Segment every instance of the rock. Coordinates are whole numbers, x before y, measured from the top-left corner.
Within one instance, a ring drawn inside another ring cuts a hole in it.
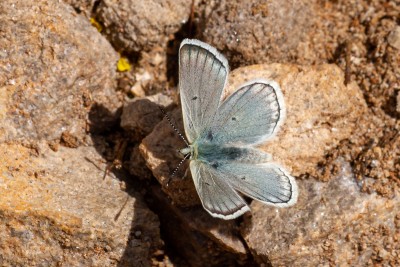
[[[127,91],[134,96],[141,97],[147,96],[169,90],[171,82],[171,72],[175,63],[174,60],[170,60],[172,54],[177,51],[177,47],[171,48],[176,33],[180,31],[190,14],[191,1],[164,1],[160,0],[142,1],[138,0],[120,1],[100,1],[93,15],[103,27],[103,33],[121,55],[127,56],[133,66],[132,71],[126,73],[125,75],[130,85]]]
[[[123,108],[121,119],[121,127],[129,133],[131,139],[136,142],[140,142],[144,137],[152,132],[154,128],[162,119],[165,116],[161,110],[160,107],[166,110],[173,104],[172,100],[167,96],[160,94],[141,98],[135,98],[131,101],[126,103]],[[148,168],[144,159],[139,150],[139,145],[135,145],[132,150],[128,166],[129,172],[140,179],[148,179],[152,178],[152,173]]]
[[[72,6],[78,13],[82,13],[83,14],[88,18],[90,18],[92,13],[92,11],[95,5],[96,0],[64,0],[64,2],[65,2]]]
[[[243,62],[252,63],[279,62],[286,62],[298,57],[302,58],[308,52],[305,40],[308,36],[307,33],[312,30],[316,15],[315,8],[315,1],[302,1],[292,0],[283,2],[278,0],[272,1],[262,1],[252,0],[250,1],[219,1],[212,5],[208,4],[205,8],[205,18],[204,23],[200,25],[200,31],[201,39],[215,46],[220,50],[223,51],[233,66],[243,65]]]
[[[145,136],[151,132],[155,126],[162,120],[163,114],[158,105],[145,98],[135,98],[134,100],[125,104],[123,110],[121,118],[121,127],[127,131],[131,132],[134,136],[138,136],[133,139],[141,140]]]
[[[171,126],[165,117],[154,129],[150,134],[143,139],[139,147],[141,154],[145,160],[147,166],[152,172],[154,176],[162,186],[163,191],[167,193],[172,200],[174,204],[184,207],[188,207],[201,203],[195,190],[194,185],[189,172],[187,171],[188,167],[188,162],[184,161],[182,166],[178,167],[183,158],[179,154],[178,150],[186,146],[180,137]],[[177,109],[169,114],[172,122],[181,134],[184,134],[181,110]],[[176,173],[172,175],[175,171]]]
[[[101,1],[97,9],[96,15],[101,23],[105,26],[105,34],[108,35],[111,42],[118,51],[124,51],[128,53],[144,51],[148,51],[157,46],[165,47],[167,42],[172,34],[176,33],[187,19],[190,13],[191,1],[164,1],[160,0],[144,1],[137,0],[121,1],[114,1],[106,0]]]
[[[0,38],[0,63],[2,70],[0,77],[0,84],[4,85],[1,91],[0,100],[0,142],[15,140],[36,140],[41,139],[50,140],[59,139],[63,132],[68,132],[82,140],[86,134],[87,114],[95,102],[109,111],[111,117],[115,120],[113,115],[121,104],[113,90],[117,58],[117,54],[111,46],[89,22],[85,17],[76,15],[75,11],[69,6],[59,1],[44,0],[36,1],[34,5],[30,2],[5,0],[0,3],[0,26],[3,33]],[[108,118],[92,116],[92,123],[98,125]]]
[[[398,50],[400,50],[400,26],[396,26],[389,34],[387,38],[388,42],[390,45]]]
[[[118,263],[124,266],[150,265],[162,255],[158,218],[147,207],[139,194],[130,189],[128,193],[123,191],[124,183],[115,178],[102,178],[106,168],[98,146],[86,147],[90,141],[87,134],[88,116],[91,123],[91,128],[100,130],[113,125],[118,120],[121,103],[114,89],[117,54],[111,46],[83,16],[77,15],[73,9],[61,1],[43,0],[32,2],[18,2],[5,0],[0,3],[0,66],[0,164],[0,246],[1,264],[7,266],[65,265],[70,266],[114,266]],[[117,174],[118,178],[128,180],[122,172]],[[138,231],[142,232],[140,236],[130,235]],[[58,146],[59,139],[64,146]]]
[[[311,179],[298,182],[300,195],[298,202],[295,206],[285,209],[272,208],[255,201],[251,204],[252,213],[245,216],[244,222],[242,226],[242,234],[249,248],[258,264],[267,263],[273,266],[365,266],[384,261],[389,265],[396,266],[400,264],[399,256],[400,246],[399,239],[400,198],[398,194],[392,199],[380,197],[376,194],[370,194],[360,193],[360,185],[356,183],[351,165],[342,158],[339,163],[341,167],[338,175],[325,184]]]
[[[397,103],[396,110],[399,115],[400,113],[400,90],[397,94]]]
[[[276,80],[282,88],[287,110],[287,118],[277,136],[265,144],[261,148],[272,155],[273,159],[285,166],[295,176],[313,172],[319,162],[328,151],[338,145],[340,141],[349,137],[355,130],[357,126],[357,119],[366,112],[366,107],[360,91],[356,85],[344,86],[344,74],[336,65],[325,65],[310,67],[302,67],[293,65],[274,64],[270,65],[256,65],[237,69],[231,73],[229,85],[226,92],[230,92],[240,84],[255,77]],[[187,161],[180,167],[174,178],[170,176],[182,160],[177,157],[176,150],[183,148],[185,144],[165,120],[156,126],[151,134],[144,138],[139,148],[149,167],[162,186],[164,191],[168,194],[176,205],[189,206],[199,203],[198,197],[191,179],[184,179],[187,168]],[[184,133],[180,109],[171,114],[172,119],[180,132]]]
[[[161,248],[162,244],[159,233],[159,222],[157,216],[148,209],[140,195],[132,191],[128,193],[121,190],[121,181],[107,176],[103,181],[103,174],[106,167],[101,158],[93,147],[81,147],[74,149],[62,147],[55,153],[44,142],[36,144],[36,149],[29,148],[16,144],[0,144],[0,225],[0,243],[1,261],[3,265],[37,266],[45,263],[49,265],[86,266],[114,266],[116,260],[125,266],[150,265],[154,253]],[[135,237],[132,233],[138,231],[142,232],[140,237]]]
[[[145,160],[141,154],[139,149],[139,145],[135,145],[132,150],[128,164],[128,170],[130,174],[135,176],[142,180],[145,179],[152,179],[153,177],[152,173],[147,166]]]
[[[172,205],[166,195],[162,192],[158,186],[151,186],[151,192],[154,198],[153,208],[157,213],[163,226],[164,237],[169,240],[170,248],[175,250],[187,260],[189,266],[234,266],[239,264],[248,263],[247,266],[251,266],[252,259],[247,256],[248,252],[239,234],[239,229],[235,221],[226,221],[213,218],[203,209],[182,209],[176,206]]]
[[[162,119],[165,116],[159,107],[165,109],[172,104],[172,100],[166,96],[161,94],[157,94],[152,96],[139,98],[135,98],[124,105],[121,117],[121,122],[120,124],[123,129],[129,132],[134,135],[136,140],[140,140],[144,137],[152,132],[154,128]]]

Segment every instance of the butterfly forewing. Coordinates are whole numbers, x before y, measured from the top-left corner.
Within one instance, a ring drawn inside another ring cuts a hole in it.
[[[250,145],[259,143],[264,141],[271,137],[277,130],[283,119],[285,112],[282,94],[279,87],[276,83],[263,80],[254,80],[243,86],[224,101],[219,109],[216,117],[213,122],[212,129],[214,142],[222,144],[233,144]]]
[[[227,79],[228,71],[228,64],[225,58],[212,47],[206,44],[196,40],[191,40],[185,39],[180,46],[179,59],[179,84],[185,132],[187,137],[191,143],[198,138],[201,133],[206,129],[215,116],[221,100],[221,96]]]

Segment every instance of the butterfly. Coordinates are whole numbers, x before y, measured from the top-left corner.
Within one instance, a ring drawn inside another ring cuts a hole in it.
[[[185,133],[190,145],[179,151],[190,158],[190,169],[196,190],[205,210],[215,217],[227,220],[236,218],[251,209],[240,194],[270,205],[278,207],[287,207],[297,203],[298,189],[295,179],[281,166],[270,161],[272,156],[254,147],[269,139],[276,134],[285,116],[285,110],[283,96],[279,86],[276,82],[259,79],[253,80],[244,84],[232,94],[223,101],[222,96],[227,82],[229,67],[226,58],[213,47],[198,40],[185,39],[180,45],[179,54],[179,87]]]

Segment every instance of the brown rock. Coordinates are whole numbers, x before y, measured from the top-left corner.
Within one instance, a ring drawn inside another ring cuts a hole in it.
[[[245,216],[242,232],[244,238],[258,263],[268,263],[274,266],[365,266],[383,261],[394,266],[400,265],[398,254],[400,246],[398,241],[400,237],[399,228],[395,223],[400,214],[400,199],[398,194],[392,199],[382,198],[375,194],[360,193],[360,184],[356,183],[351,165],[342,159],[337,163],[341,166],[339,174],[327,183],[322,183],[311,179],[299,181],[299,200],[295,206],[285,209],[278,209],[266,206],[254,201],[251,206],[252,214]]]
[[[64,132],[61,134],[61,138],[60,143],[66,147],[75,148],[79,147],[79,141],[76,137],[72,135],[68,132]]]
[[[143,179],[152,179],[153,177],[152,173],[148,167],[147,167],[145,159],[143,157],[140,152],[139,145],[135,145],[132,150],[128,165],[128,169],[129,173],[142,180]]]
[[[388,36],[388,42],[390,45],[398,50],[400,50],[400,26],[396,26],[390,33]]]
[[[62,132],[68,131],[80,140],[84,138],[86,128],[88,111],[94,102],[108,110],[111,114],[115,112],[120,103],[113,89],[115,70],[117,55],[110,45],[89,22],[86,18],[76,15],[74,10],[63,2],[47,0],[33,2],[5,0],[0,3],[0,26],[3,33],[0,38],[0,64],[2,71],[0,78],[0,82],[2,86],[0,98],[0,141],[45,139],[50,140],[59,139]]]
[[[92,17],[91,16],[92,11],[95,5],[96,0],[64,0],[64,2],[65,2],[72,6],[78,13],[82,13],[88,18]]]
[[[180,206],[187,207],[200,203],[191,178],[190,172],[186,171],[188,166],[187,161],[183,162],[182,166],[177,169],[179,164],[182,159],[179,154],[178,149],[185,147],[185,143],[180,139],[178,135],[171,126],[165,117],[154,129],[150,134],[143,139],[139,147],[141,153],[146,162],[146,164],[156,178],[162,186],[163,191],[167,193],[174,203]],[[180,133],[184,134],[183,127],[183,123],[181,115],[181,110],[177,109],[168,115],[179,131]],[[176,172],[173,176],[174,170]]]
[[[180,253],[187,261],[189,266],[234,266],[239,263],[250,262],[247,256],[247,251],[239,234],[239,228],[235,221],[226,221],[213,218],[204,210],[200,208],[188,209],[182,209],[171,204],[169,199],[162,192],[158,186],[152,186],[151,191],[154,198],[154,209],[157,213],[163,226],[164,237],[169,240],[169,246]]]
[[[316,15],[315,8],[316,6],[315,1],[300,1],[296,0],[284,1],[275,0],[271,1],[262,1],[252,0],[250,1],[213,1],[214,5],[208,3],[205,8],[205,18],[204,23],[200,25],[200,31],[201,39],[223,51],[230,60],[233,66],[244,63],[287,62],[295,58],[307,56],[307,33],[312,30]]]
[[[396,103],[397,101],[396,110],[397,112],[400,116],[400,90],[397,94],[397,100]]]
[[[134,76],[134,81],[132,86],[129,90],[130,93],[137,97],[151,96],[159,92],[163,92],[164,93],[169,91],[170,81],[168,76],[168,72],[171,72],[171,63],[168,59],[170,56],[167,48],[163,45],[164,46],[158,46],[149,51],[141,50],[139,58],[133,74],[131,75]]]
[[[126,104],[124,106],[121,118],[121,127],[128,131],[132,132],[137,137],[134,139],[141,139],[152,131],[156,124],[160,122],[163,116],[163,114],[158,105],[145,98],[135,98],[133,101]]]
[[[108,0],[100,2],[97,11],[97,16],[106,28],[105,33],[116,48],[120,51],[124,51],[129,53],[142,51],[143,50],[147,51],[156,46],[165,46],[171,35],[178,31],[181,26],[187,19],[190,13],[190,1],[164,1],[160,0],[144,1],[137,0],[121,1],[113,1]]]
[[[149,97],[135,98],[124,105],[121,117],[121,122],[120,124],[123,129],[129,132],[134,135],[135,139],[140,140],[147,135],[152,132],[154,128],[162,119],[165,115],[163,113],[160,108],[165,109],[172,104],[172,101],[166,96],[159,94]]]
[[[147,135],[152,132],[154,128],[162,119],[165,116],[160,108],[167,110],[173,104],[170,98],[161,94],[140,98],[135,98],[131,101],[126,103],[123,108],[120,125],[124,130],[128,132],[132,140],[136,141],[140,141]],[[148,168],[144,159],[139,150],[139,145],[134,145],[128,165],[129,172],[137,177],[141,179],[145,178],[149,179],[152,177],[152,173]]]
[[[92,266],[114,266],[116,259],[127,266],[149,265],[156,250],[160,249],[162,244],[159,234],[159,224],[157,216],[150,212],[139,195],[133,192],[128,193],[121,190],[121,184],[117,179],[108,177],[103,181],[105,165],[94,148],[82,147],[75,149],[60,147],[58,152],[54,152],[44,143],[39,143],[37,151],[15,144],[0,144],[0,196],[0,250],[2,266],[34,266],[43,264],[75,266],[79,265]],[[140,230],[141,236],[129,235]],[[38,150],[40,155],[34,157]]]

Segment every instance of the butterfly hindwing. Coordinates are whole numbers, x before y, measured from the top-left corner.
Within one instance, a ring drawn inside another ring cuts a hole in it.
[[[246,203],[232,187],[228,182],[229,177],[227,177],[210,165],[196,160],[191,160],[190,167],[195,186],[203,206],[212,216],[225,219],[232,219],[237,217],[250,210]]]
[[[253,164],[233,162],[227,162],[218,165],[218,172],[225,174],[220,177],[230,177],[226,182],[236,190],[254,199],[273,206],[282,207],[287,207],[296,203],[298,191],[297,185],[294,178],[288,174],[284,168],[274,163]]]

